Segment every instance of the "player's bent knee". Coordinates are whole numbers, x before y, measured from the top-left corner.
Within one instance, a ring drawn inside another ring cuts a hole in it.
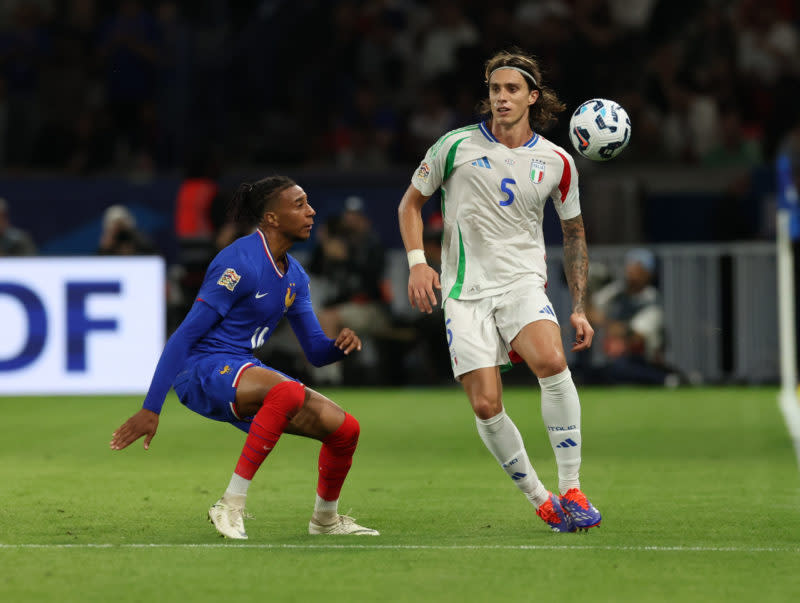
[[[354,451],[357,445],[360,433],[360,426],[358,421],[346,411],[343,423],[332,433],[323,440],[324,443],[332,448],[344,451]]]
[[[301,383],[294,381],[288,380],[277,384],[271,388],[264,399],[263,405],[270,405],[278,411],[284,414],[291,419],[300,409],[304,404],[306,393],[305,387]]]

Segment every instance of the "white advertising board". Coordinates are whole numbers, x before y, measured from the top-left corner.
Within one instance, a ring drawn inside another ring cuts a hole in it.
[[[146,392],[165,340],[165,265],[162,257],[0,258],[0,395],[37,394],[142,394]]]

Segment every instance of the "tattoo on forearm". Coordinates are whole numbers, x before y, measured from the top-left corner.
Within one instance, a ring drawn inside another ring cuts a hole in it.
[[[563,243],[563,260],[565,273],[573,301],[573,312],[585,312],[585,302],[587,291],[588,263],[588,254],[582,217],[578,215],[577,217],[562,221]]]

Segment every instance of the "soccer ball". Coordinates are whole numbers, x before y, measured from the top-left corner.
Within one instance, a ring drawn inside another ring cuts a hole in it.
[[[628,114],[620,105],[613,101],[605,99],[595,98],[585,102],[577,108],[570,119],[569,130],[569,137],[576,151],[582,156],[594,161],[606,161],[615,157],[629,144],[631,133],[631,124]]]

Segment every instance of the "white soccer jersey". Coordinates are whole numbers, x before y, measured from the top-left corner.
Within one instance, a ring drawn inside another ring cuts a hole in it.
[[[448,132],[431,147],[412,178],[412,183],[423,195],[430,196],[440,187],[444,222],[441,278],[444,298],[477,299],[507,291],[518,281],[531,277],[546,283],[545,249],[542,228],[544,204],[551,198],[562,221],[580,215],[578,176],[573,159],[564,149],[535,133],[529,141],[518,148],[510,149],[496,139],[484,122]]]

